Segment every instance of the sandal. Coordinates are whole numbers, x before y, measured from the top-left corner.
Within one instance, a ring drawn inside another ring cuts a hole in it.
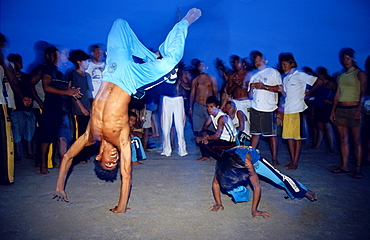
[[[356,171],[350,176],[353,178],[358,179],[362,179],[363,175],[361,172],[357,171]]]
[[[351,171],[347,170],[344,170],[340,167],[337,168],[332,170],[331,172],[334,173],[348,173]]]

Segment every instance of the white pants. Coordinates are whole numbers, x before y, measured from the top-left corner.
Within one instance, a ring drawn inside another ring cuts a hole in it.
[[[185,119],[186,119],[184,108],[184,102],[183,97],[172,97],[164,96],[162,100],[162,106],[161,121],[163,137],[163,148],[162,155],[170,156],[172,151],[171,144],[171,140],[170,136],[172,123],[174,121],[178,142],[178,153],[180,156],[184,156],[188,154],[186,150],[186,144],[184,134]]]

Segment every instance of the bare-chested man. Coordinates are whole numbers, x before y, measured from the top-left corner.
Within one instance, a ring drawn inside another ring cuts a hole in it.
[[[132,94],[136,93],[136,89],[144,85],[155,81],[173,69],[183,56],[184,47],[188,26],[197,20],[201,15],[201,10],[193,8],[187,14],[169,33],[164,43],[158,48],[163,58],[157,60],[157,55],[148,50],[137,38],[126,21],[119,19],[115,21],[108,36],[108,45],[107,66],[103,73],[103,81],[99,91],[92,105],[91,118],[86,131],[71,147],[63,157],[60,168],[54,197],[68,202],[65,186],[66,176],[75,156],[87,145],[91,145],[96,141],[101,141],[99,152],[96,157],[95,170],[99,178],[112,182],[120,160],[121,185],[119,202],[117,206],[109,210],[116,213],[124,213],[127,209],[127,205],[131,184],[131,157],[128,116],[128,106]],[[145,63],[138,64],[133,61],[132,55],[145,60]]]
[[[217,97],[218,93],[217,88],[217,82],[215,77],[205,73],[207,67],[204,62],[200,61],[197,65],[197,67],[200,73],[197,77],[193,79],[191,84],[190,103],[190,109],[189,113],[192,117],[194,135],[198,135],[202,130],[203,124],[207,120],[209,116],[207,112],[206,105],[206,99],[211,96]]]
[[[245,126],[245,132],[249,135],[250,133],[249,128],[249,117],[250,101],[248,97],[248,90],[247,92],[249,81],[249,72],[242,65],[242,60],[235,58],[232,64],[235,70],[235,72],[229,76],[228,81],[226,86],[226,90],[227,94],[231,97],[231,100],[235,103],[237,110],[241,110],[246,115],[247,119],[247,126]]]

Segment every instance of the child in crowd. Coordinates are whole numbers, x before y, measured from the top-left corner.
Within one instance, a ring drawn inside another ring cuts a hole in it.
[[[144,165],[138,161],[144,160],[147,158],[141,140],[135,132],[134,130],[137,123],[137,117],[136,113],[130,111],[129,114],[130,135],[131,141],[132,162],[133,165]]]

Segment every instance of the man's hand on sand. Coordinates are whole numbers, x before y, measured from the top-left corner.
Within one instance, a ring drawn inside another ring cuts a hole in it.
[[[68,198],[67,200],[67,195],[65,191],[55,191],[55,193],[53,197],[53,199],[57,199],[58,202],[59,200],[62,201],[69,202]]]
[[[256,211],[252,211],[252,214],[253,218],[257,216],[262,216],[263,218],[270,217],[270,214],[266,212],[255,210]]]
[[[124,211],[118,211],[117,208],[119,207],[116,206],[115,208],[111,209],[108,210],[115,213],[124,213],[128,210],[131,210],[131,208],[126,208],[126,210]]]
[[[218,210],[224,210],[224,207],[221,205],[215,205],[211,207],[210,206],[210,211],[213,211],[218,212]]]

